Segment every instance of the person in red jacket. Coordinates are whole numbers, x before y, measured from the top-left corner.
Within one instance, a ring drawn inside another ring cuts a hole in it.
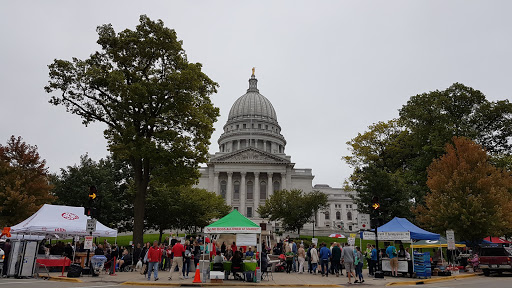
[[[151,271],[155,270],[154,271],[154,279],[156,282],[159,278],[158,277],[158,266],[161,260],[162,255],[162,251],[158,246],[158,241],[155,240],[153,243],[153,246],[149,249],[147,259],[148,257],[148,274],[147,272],[148,281],[151,280]]]
[[[172,274],[176,267],[177,265],[179,269],[178,272],[180,276],[179,277],[180,279],[184,279],[183,278],[180,273],[181,273],[183,264],[183,255],[185,251],[185,249],[183,245],[178,241],[172,248],[172,252],[174,256],[169,276],[169,280],[172,280]]]

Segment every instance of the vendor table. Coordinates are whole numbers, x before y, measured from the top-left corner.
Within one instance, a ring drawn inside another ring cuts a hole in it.
[[[67,257],[62,257],[64,258],[53,259],[49,259],[39,258],[35,261],[39,264],[43,265],[47,267],[55,267],[60,266],[64,267],[66,266],[70,266],[71,262],[71,260]]]
[[[80,258],[80,264],[82,268],[84,268],[86,259],[87,257],[87,252],[76,252],[75,254],[75,258]],[[92,258],[95,254],[91,252],[90,253],[90,258]]]
[[[408,261],[404,259],[399,259],[398,264],[398,272],[404,273],[408,273]],[[381,264],[382,262],[382,271],[387,272],[391,272],[390,259],[388,258],[383,258]]]

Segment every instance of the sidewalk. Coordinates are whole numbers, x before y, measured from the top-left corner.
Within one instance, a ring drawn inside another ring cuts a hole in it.
[[[319,274],[315,275],[311,274],[301,274],[295,273],[287,274],[282,272],[273,274],[273,280],[264,280],[260,283],[248,282],[244,282],[230,279],[226,280],[222,283],[211,283],[209,279],[204,283],[193,283],[195,273],[191,272],[188,279],[179,280],[178,272],[174,272],[172,276],[174,280],[167,280],[169,276],[169,272],[163,271],[158,271],[159,281],[154,281],[153,275],[150,281],[138,272],[118,272],[114,277],[103,273],[97,277],[92,277],[87,275],[79,278],[73,278],[59,277],[61,273],[50,273],[50,280],[57,281],[88,283],[98,283],[105,282],[137,286],[172,286],[176,287],[185,286],[266,286],[286,287],[288,286],[319,287],[335,287],[348,286],[348,278],[345,276],[336,277],[335,275],[329,275],[329,277],[323,277]],[[444,281],[449,281],[462,278],[474,277],[478,274],[470,273],[462,273],[459,275],[445,277],[437,276],[427,279],[415,279],[402,277],[398,278],[390,277],[386,277],[383,279],[377,279],[367,276],[367,269],[365,272],[365,285],[378,286],[399,286],[421,284]]]

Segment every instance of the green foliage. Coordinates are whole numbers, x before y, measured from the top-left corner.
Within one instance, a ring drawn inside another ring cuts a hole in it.
[[[147,228],[153,228],[159,230],[161,234],[163,230],[170,229],[190,230],[194,228],[202,228],[210,224],[211,220],[220,218],[228,214],[231,207],[225,204],[224,200],[221,196],[203,189],[184,187],[168,187],[163,185],[152,190],[148,198],[148,203],[146,213],[146,218]]]
[[[189,63],[175,31],[165,27],[161,20],[153,21],[143,14],[135,30],[125,30],[116,34],[111,24],[99,26],[97,30],[99,37],[97,42],[101,47],[101,51],[94,52],[88,59],[56,60],[49,66],[49,83],[44,89],[49,93],[60,91],[60,95],[51,96],[50,104],[66,106],[67,111],[81,117],[85,125],[94,122],[104,123],[107,127],[104,133],[110,150],[116,158],[129,163],[133,170],[133,179],[135,187],[134,208],[134,241],[138,242],[142,241],[147,191],[151,181],[159,181],[163,183],[171,183],[175,186],[189,185],[196,182],[199,175],[198,165],[207,161],[209,140],[214,130],[213,125],[219,114],[218,108],[214,107],[209,96],[216,92],[217,84],[201,71],[202,65],[198,63]]]
[[[50,193],[52,187],[49,183],[50,176],[48,173],[45,160],[41,159],[37,151],[37,146],[32,146],[22,141],[22,137],[11,137],[5,146],[0,144],[0,227],[11,226],[17,224],[29,217],[39,209],[43,204],[50,203],[56,198]]]
[[[492,163],[499,167],[512,168],[512,141],[512,104],[507,100],[492,102],[488,101],[483,93],[459,83],[455,83],[444,91],[438,90],[413,96],[400,110],[400,119],[384,122],[379,122],[369,127],[368,131],[359,134],[346,144],[350,145],[351,155],[343,158],[354,170],[346,186],[359,192],[355,200],[360,212],[368,212],[372,196],[378,196],[382,205],[383,218],[388,220],[394,216],[412,217],[410,209],[422,202],[429,189],[427,185],[427,168],[433,160],[443,155],[445,143],[450,143],[453,136],[465,136],[482,145],[490,154]]]
[[[124,162],[114,160],[110,156],[105,159],[101,159],[97,162],[93,160],[87,155],[80,156],[80,164],[61,169],[60,174],[54,176],[52,180],[54,187],[52,193],[59,198],[53,203],[59,205],[63,205],[85,207],[89,207],[89,197],[88,199],[89,187],[92,185],[96,186],[98,193],[98,198],[95,202],[95,207],[100,213],[97,219],[106,226],[122,231],[131,230],[133,215],[131,212],[133,199],[133,195],[130,194],[129,185],[131,172]]]
[[[305,193],[301,190],[295,189],[291,190],[284,190],[276,191],[266,200],[264,205],[260,205],[257,210],[262,218],[267,218],[271,221],[280,221],[281,224],[286,231],[298,231],[299,236],[301,228],[307,223],[311,223],[314,215],[316,211],[327,208],[328,195],[319,191],[314,191],[309,193]]]
[[[462,137],[458,138],[454,137],[453,144],[446,144],[446,154],[433,162],[428,169],[428,186],[431,191],[426,197],[424,205],[417,207],[416,212],[419,220],[425,227],[441,233],[449,229],[453,229],[457,238],[474,244],[488,235],[502,235],[512,230],[512,195],[510,189],[512,185],[512,175],[495,167],[488,162],[488,156],[481,146],[466,138]]]

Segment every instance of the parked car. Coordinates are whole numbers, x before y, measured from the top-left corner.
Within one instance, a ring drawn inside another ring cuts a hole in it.
[[[480,249],[479,266],[482,270],[485,276],[489,276],[491,272],[497,272],[501,274],[503,272],[512,272],[512,247],[507,247],[502,244],[494,244],[484,244],[480,245]]]

